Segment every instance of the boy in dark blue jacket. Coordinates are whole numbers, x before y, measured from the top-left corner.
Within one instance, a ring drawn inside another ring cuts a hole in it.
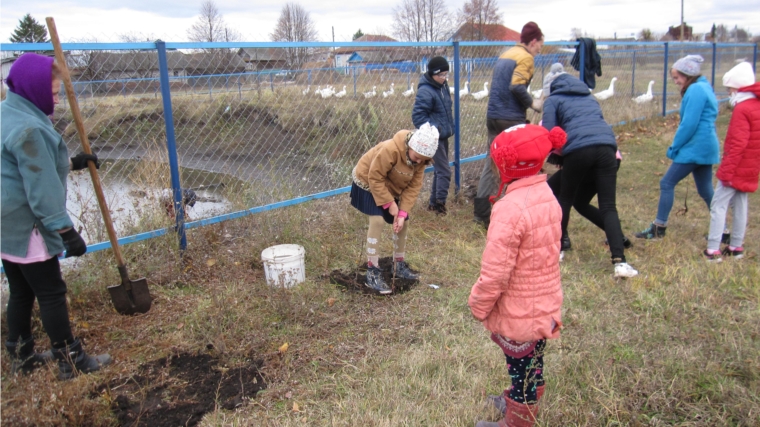
[[[448,138],[454,134],[454,124],[452,110],[452,101],[447,83],[449,64],[444,57],[438,56],[431,59],[427,66],[427,72],[420,77],[415,101],[412,112],[412,120],[416,129],[428,122],[437,128],[439,135],[438,148],[433,159],[434,173],[428,209],[442,215],[446,215],[446,203],[451,177],[448,155]]]

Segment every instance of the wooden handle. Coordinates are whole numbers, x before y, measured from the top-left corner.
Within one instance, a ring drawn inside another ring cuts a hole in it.
[[[55,23],[53,17],[47,17],[46,21],[51,40],[53,45],[58,66],[62,73],[63,81],[66,93],[84,153],[92,154],[92,152],[77,101],[74,89],[64,55],[57,32]],[[126,266],[122,256],[108,207],[103,192],[97,169],[93,161],[88,161],[87,163],[100,209],[102,214],[113,250],[119,267]]]

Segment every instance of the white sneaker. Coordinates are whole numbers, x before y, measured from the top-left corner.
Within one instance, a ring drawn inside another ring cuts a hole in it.
[[[559,257],[559,262],[562,262],[564,258],[564,251],[561,251]]]
[[[627,263],[623,262],[622,263],[618,263],[614,265],[614,277],[617,278],[623,277],[624,278],[629,278],[634,277],[638,275],[638,271]]]

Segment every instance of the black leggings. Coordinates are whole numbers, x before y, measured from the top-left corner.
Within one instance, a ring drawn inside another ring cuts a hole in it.
[[[66,300],[66,284],[62,278],[58,257],[53,257],[46,261],[28,264],[19,264],[3,259],[2,263],[9,283],[10,296],[7,308],[7,320],[9,332],[7,341],[14,342],[32,337],[31,325],[32,309],[36,297],[39,305],[41,320],[53,346],[60,345],[74,341],[70,325]]]
[[[509,389],[508,398],[519,403],[534,404],[537,400],[537,387],[544,385],[543,370],[543,358],[546,341],[543,339],[538,341],[533,351],[522,358],[516,358],[505,354],[509,374],[513,383]]]
[[[581,213],[585,216],[591,215],[590,220],[605,231],[610,249],[613,262],[625,262],[622,231],[616,206],[616,183],[618,164],[615,154],[616,148],[610,145],[596,145],[582,148],[564,156],[562,173],[560,179],[561,183],[558,200],[563,212],[562,225],[562,237],[568,236],[567,230],[571,208],[576,204],[576,210],[583,199],[591,200],[594,191],[598,193],[598,217],[594,220],[594,211],[587,209]]]

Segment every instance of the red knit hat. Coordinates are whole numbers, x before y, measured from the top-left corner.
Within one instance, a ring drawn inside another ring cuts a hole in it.
[[[500,133],[494,140],[491,146],[491,157],[500,174],[501,184],[497,196],[491,198],[492,203],[501,194],[504,186],[513,180],[536,175],[540,170],[547,156],[552,150],[561,148],[566,143],[566,133],[560,127],[554,127],[551,131],[547,131],[544,127],[530,124],[525,124],[512,127]]]
[[[541,40],[544,36],[541,30],[535,22],[531,21],[526,23],[522,29],[520,37],[520,42],[525,45],[529,44],[532,40]]]

